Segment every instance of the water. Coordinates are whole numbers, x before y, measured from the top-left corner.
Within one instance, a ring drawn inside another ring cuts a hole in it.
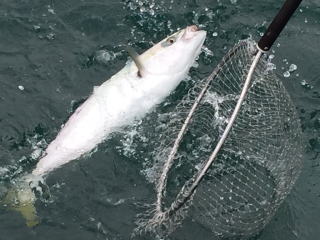
[[[170,109],[170,102],[178,100],[193,82],[207,75],[230,47],[239,40],[251,36],[256,40],[264,32],[269,22],[275,14],[281,3],[275,0],[260,2],[247,0],[237,1],[225,0],[215,1],[201,0],[195,1],[169,0],[157,1],[137,0],[117,1],[113,0],[50,1],[2,0],[0,5],[0,177],[2,182],[11,181],[15,174],[32,169],[40,152],[55,136],[74,108],[87,98],[94,86],[100,84],[119,70],[127,60],[127,55],[123,50],[124,45],[131,44],[139,53],[178,28],[195,23],[208,31],[206,47],[197,64],[190,72],[190,77],[182,83],[169,99],[155,110],[154,114],[162,114],[162,120],[155,125],[150,125],[150,135],[139,136],[139,123],[100,145],[91,155],[70,163],[50,174],[46,181],[50,188],[51,199],[47,201],[37,201],[37,209],[42,221],[40,225],[33,229],[27,228],[21,215],[0,207],[0,239],[128,239],[135,226],[136,214],[143,212],[143,205],[154,198],[153,188],[147,176],[152,180],[152,172],[148,172],[150,154],[157,139],[153,134],[166,119],[165,112]],[[317,48],[320,31],[320,4],[315,0],[309,0],[302,5],[275,45],[272,51],[277,73],[282,77],[288,70],[289,76],[282,79],[296,106],[302,122],[305,147],[303,171],[294,189],[265,230],[255,238],[259,240],[288,239],[310,240],[319,237],[320,207],[320,109],[319,52]],[[187,220],[169,239],[209,239],[209,234],[191,221]]]

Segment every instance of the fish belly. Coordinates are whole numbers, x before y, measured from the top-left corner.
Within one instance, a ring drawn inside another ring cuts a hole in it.
[[[130,99],[127,94],[125,96],[122,90],[119,92],[120,86],[110,84],[108,87],[104,86],[98,87],[101,89],[96,89],[94,93],[74,112],[67,122],[62,128],[55,139],[49,144],[45,152],[45,156],[39,160],[36,168],[33,172],[34,175],[43,175],[64,164],[70,161],[78,158],[82,155],[92,150],[112,132],[129,122],[130,118],[135,117],[130,114],[126,114],[134,103],[134,99]]]

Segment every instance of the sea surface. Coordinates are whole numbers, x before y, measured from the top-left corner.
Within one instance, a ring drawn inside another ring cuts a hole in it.
[[[274,0],[257,1],[249,0],[84,0],[1,0],[0,5],[0,184],[7,184],[25,172],[31,171],[44,148],[55,137],[61,126],[78,106],[89,96],[94,87],[102,83],[122,68],[129,58],[123,48],[130,44],[140,53],[179,28],[192,24],[197,24],[208,32],[206,42],[198,61],[191,70],[189,76],[166,101],[178,101],[194,82],[207,76],[230,48],[240,40],[251,37],[257,41],[284,1]],[[139,131],[139,122],[104,141],[92,154],[57,169],[45,179],[50,191],[50,199],[37,199],[36,206],[41,223],[33,228],[28,228],[20,214],[4,207],[0,207],[0,240],[57,240],[80,240],[103,239],[114,240],[129,239],[136,225],[137,214],[142,213],[144,204],[152,202],[155,196],[154,188],[147,168],[152,162],[152,143],[148,148],[148,142],[156,143],[157,135],[142,140]],[[254,237],[255,240],[314,240],[320,237],[320,58],[319,42],[320,36],[320,2],[316,0],[305,0],[276,42],[270,54],[274,55],[276,70],[290,95],[301,120],[304,148],[302,173],[292,191],[283,203],[272,220],[261,233]],[[212,239],[210,235],[194,224],[189,225],[187,221],[166,239],[175,240]],[[167,109],[164,103],[154,109],[153,114],[163,114]],[[152,125],[150,132],[158,126]]]

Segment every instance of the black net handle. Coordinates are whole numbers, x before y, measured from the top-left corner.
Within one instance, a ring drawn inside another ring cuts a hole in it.
[[[271,47],[293,14],[300,4],[302,0],[286,0],[282,7],[272,22],[263,36],[258,43],[258,47],[263,51],[268,51]]]

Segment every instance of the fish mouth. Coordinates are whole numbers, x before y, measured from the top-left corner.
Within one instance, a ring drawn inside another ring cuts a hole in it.
[[[188,26],[187,29],[189,31],[193,32],[197,32],[199,29],[200,28],[196,25],[190,25],[192,26]]]
[[[206,38],[206,33],[208,33],[204,30],[201,30],[198,26],[194,25],[192,25],[185,28],[183,34],[182,32],[181,40],[183,40],[185,42],[193,42],[195,53],[196,56],[200,53],[202,46]]]
[[[196,25],[193,25],[186,27],[184,32],[181,38],[184,40],[189,40],[200,34],[203,34],[207,32],[203,30],[202,30]]]

